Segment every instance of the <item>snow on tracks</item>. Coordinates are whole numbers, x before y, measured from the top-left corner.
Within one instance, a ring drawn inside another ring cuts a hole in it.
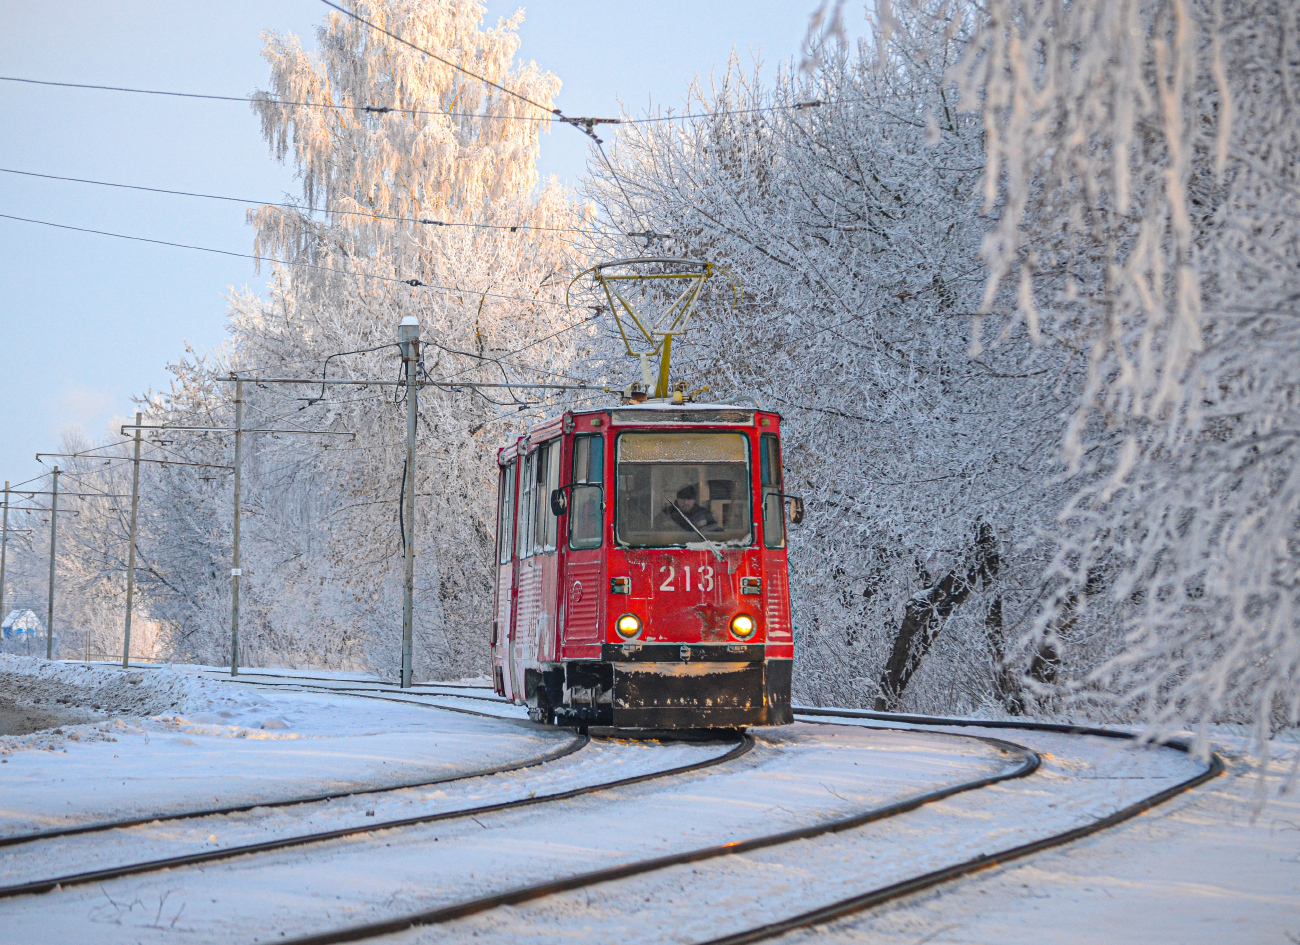
[[[49,897],[26,897],[0,903],[0,923],[24,936],[39,932],[42,941],[77,941],[93,922],[97,940],[226,942],[262,938],[282,941],[294,935],[385,920],[609,866],[619,866],[810,826],[917,794],[919,785],[951,786],[1007,772],[1008,757],[986,744],[956,737],[798,727],[758,732],[758,747],[743,759],[687,777],[658,780],[557,803],[375,834],[360,841],[335,842],[212,866],[105,883],[102,889],[71,889],[54,894],[61,921],[41,923],[38,916],[50,913]],[[669,746],[639,745],[637,751],[662,754]],[[561,766],[550,766],[538,773],[553,777]],[[613,756],[604,757],[605,777]]]

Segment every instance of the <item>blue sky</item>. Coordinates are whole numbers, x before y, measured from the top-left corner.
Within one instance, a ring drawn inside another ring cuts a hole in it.
[[[0,479],[24,480],[40,472],[34,453],[57,450],[61,433],[71,427],[98,441],[117,417],[129,415],[132,396],[167,383],[166,366],[190,345],[202,351],[224,340],[225,298],[231,287],[262,287],[264,280],[248,261],[0,220]],[[0,76],[243,96],[267,84],[259,34],[266,29],[297,33],[309,47],[328,8],[315,0],[224,0],[219,4],[150,0],[1,0]],[[0,83],[0,167],[272,201],[296,191],[291,167],[273,161],[247,105]],[[520,55],[557,74],[565,84],[557,103],[570,115],[616,115],[620,101],[635,114],[652,102],[678,105],[691,78],[723,67],[734,48],[746,66],[759,56],[770,67],[797,53],[817,0],[543,0],[525,4],[489,1],[487,21],[526,8]],[[18,177],[0,172],[0,214],[249,253],[252,240],[242,206]],[[543,141],[541,171],[575,182],[584,171],[587,151],[581,134],[559,127]],[[850,28],[862,30],[862,4],[853,4]]]

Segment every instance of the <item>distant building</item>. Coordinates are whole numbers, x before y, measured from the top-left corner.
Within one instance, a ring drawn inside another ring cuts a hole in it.
[[[15,609],[8,614],[0,625],[0,639],[6,640],[17,639],[33,639],[44,632],[43,626],[34,611],[27,609]]]

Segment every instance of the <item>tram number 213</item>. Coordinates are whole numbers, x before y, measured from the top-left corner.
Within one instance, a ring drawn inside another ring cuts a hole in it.
[[[714,584],[714,569],[708,566],[702,566],[696,569],[693,576],[691,566],[683,566],[684,587],[678,587],[674,582],[678,577],[676,568],[672,564],[659,567],[659,573],[666,576],[659,587],[660,591],[676,591],[680,589],[687,591],[698,590],[707,592],[713,590]]]

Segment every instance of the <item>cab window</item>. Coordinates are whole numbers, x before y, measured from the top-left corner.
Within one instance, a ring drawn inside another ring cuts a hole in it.
[[[620,545],[631,547],[681,547],[698,544],[721,544],[742,548],[752,543],[749,440],[742,434],[727,432],[626,432],[617,437],[616,536]]]

